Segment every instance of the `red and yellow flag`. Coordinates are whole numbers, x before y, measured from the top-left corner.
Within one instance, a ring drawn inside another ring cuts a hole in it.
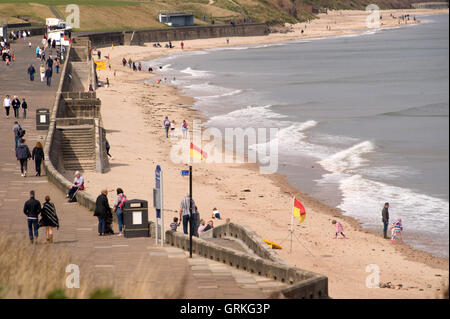
[[[196,158],[201,160],[204,161],[205,161],[207,157],[207,153],[205,152],[200,148],[196,146],[191,142],[190,145],[190,155],[192,158]]]
[[[299,219],[299,223],[301,223],[305,220],[306,216],[306,212],[304,207],[294,196],[294,200],[293,215],[294,217]]]

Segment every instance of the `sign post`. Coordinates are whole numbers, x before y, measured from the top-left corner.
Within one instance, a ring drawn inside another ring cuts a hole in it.
[[[159,231],[158,230],[159,226],[158,222],[158,218],[161,218],[161,246],[164,246],[164,226],[163,221],[164,223],[163,214],[163,191],[162,187],[163,181],[163,174],[160,165],[157,165],[155,171],[155,179],[154,202],[154,206],[156,211],[155,228],[155,243],[158,244],[158,235]]]

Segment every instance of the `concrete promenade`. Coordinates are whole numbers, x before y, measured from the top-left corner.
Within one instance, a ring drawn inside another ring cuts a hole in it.
[[[97,237],[97,221],[92,212],[74,203],[68,203],[64,194],[48,181],[46,176],[35,177],[34,162],[29,161],[27,178],[21,177],[20,166],[15,158],[13,128],[14,123],[13,115],[7,120],[2,106],[0,118],[0,181],[2,185],[0,189],[0,235],[8,233],[21,235],[24,241],[28,242],[28,231],[25,216],[22,211],[24,203],[29,197],[29,190],[35,190],[37,199],[43,202],[45,195],[49,195],[55,204],[60,222],[60,230],[54,230],[54,243],[51,248],[71,255],[76,263],[80,263],[82,269],[99,282],[125,282],[129,284],[133,274],[143,269],[152,274],[146,281],[150,290],[183,282],[183,298],[267,298],[274,289],[287,286],[281,283],[232,268],[226,265],[196,256],[190,260],[187,253],[178,248],[156,246],[153,238],[141,238],[127,239],[123,237],[113,236]],[[0,66],[0,94],[2,102],[6,94],[28,99],[28,119],[19,121],[26,132],[26,143],[31,151],[38,140],[46,137],[46,131],[35,131],[35,112],[38,107],[52,108],[59,79],[59,75],[54,74],[51,87],[47,87],[45,82],[41,83],[38,72],[33,83],[29,81],[26,70],[31,62],[39,73],[39,65],[34,51],[41,37],[34,37],[25,41],[19,40],[12,44],[12,48],[16,55],[16,62],[7,67],[3,62]],[[40,230],[39,245],[45,245],[45,230]],[[31,49],[27,46],[30,39],[32,43]],[[82,281],[85,272],[81,272]]]

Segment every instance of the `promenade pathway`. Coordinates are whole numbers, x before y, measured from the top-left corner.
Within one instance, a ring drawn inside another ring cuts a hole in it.
[[[72,255],[74,262],[82,265],[81,280],[87,271],[90,278],[99,282],[121,282],[130,285],[130,280],[147,282],[148,289],[173,286],[178,283],[182,283],[182,298],[266,298],[275,289],[285,285],[266,278],[253,275],[195,255],[192,259],[188,258],[188,253],[177,248],[156,246],[153,238],[135,238],[131,239],[115,236],[97,237],[97,220],[91,212],[75,203],[68,203],[63,193],[47,180],[47,176],[35,177],[34,162],[29,161],[27,178],[21,177],[20,167],[14,156],[13,117],[7,119],[2,108],[0,131],[0,216],[0,236],[5,233],[22,235],[24,241],[28,241],[28,232],[25,217],[22,212],[24,203],[29,197],[29,190],[35,190],[37,199],[42,200],[48,194],[55,204],[60,221],[60,229],[54,232],[54,244],[50,248]],[[16,62],[7,67],[3,62],[0,66],[0,94],[2,102],[5,95],[25,97],[29,104],[28,116],[26,120],[19,119],[21,124],[26,131],[26,142],[32,151],[36,141],[44,139],[47,131],[35,131],[35,109],[42,107],[52,109],[59,78],[59,74],[54,76],[52,86],[48,87],[37,76],[34,82],[29,81],[26,70],[31,62],[38,71],[38,63],[34,51],[41,37],[33,37],[27,41],[19,40],[11,46],[16,55]],[[143,269],[150,275],[142,279],[133,278],[133,274],[139,274]],[[41,229],[39,243],[44,246],[45,234]],[[31,48],[28,47],[28,41],[32,42]]]

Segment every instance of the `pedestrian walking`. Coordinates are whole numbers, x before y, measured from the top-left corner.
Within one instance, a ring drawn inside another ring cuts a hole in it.
[[[27,222],[30,240],[32,244],[37,244],[38,240],[38,216],[41,212],[41,205],[39,201],[35,199],[35,193],[32,189],[30,192],[30,199],[25,202],[23,211],[27,218]]]
[[[183,139],[187,139],[188,137],[188,125],[186,121],[184,120],[183,120],[181,128],[182,130],[183,135]]]
[[[57,74],[59,73],[60,63],[59,59],[57,58],[54,59],[55,70]]]
[[[9,119],[9,115],[11,104],[11,100],[9,95],[6,95],[3,102],[3,105],[5,109],[7,119],[8,117]]]
[[[386,239],[390,238],[387,235],[387,231],[389,223],[389,204],[390,203],[386,202],[382,210],[382,221],[384,226],[383,229],[383,237]]]
[[[17,119],[19,119],[19,112],[21,104],[21,103],[17,96],[14,96],[13,100],[12,100],[11,104],[13,108],[14,113],[14,117]]]
[[[22,100],[21,108],[22,107],[23,114],[23,118],[24,120],[26,119],[27,111],[27,103],[24,97]]]
[[[348,239],[347,238],[344,234],[343,231],[343,227],[341,223],[335,220],[332,220],[331,224],[336,225],[336,229],[335,236],[334,235],[333,239],[336,239],[340,233],[342,235],[344,239]]]
[[[27,70],[27,71],[29,75],[30,81],[34,81],[34,76],[36,72],[36,71],[33,65],[31,64]]]
[[[45,65],[41,64],[39,69],[40,71],[40,76],[41,82],[43,82],[45,77],[45,71],[46,71],[44,66]]]
[[[190,195],[186,194],[185,198],[181,201],[179,215],[180,222],[181,220],[183,224],[183,230],[184,234],[188,234],[188,224],[190,217],[190,205],[192,202],[192,209],[194,209],[195,205],[195,201],[190,199]]]
[[[15,142],[15,148],[16,150],[19,144],[20,144],[20,140],[23,136],[24,135],[24,131],[18,122],[19,121],[15,121],[13,129]]]
[[[59,228],[59,221],[56,212],[55,204],[50,201],[50,197],[47,195],[45,198],[45,202],[42,207],[41,212],[41,219],[38,224],[38,228],[42,227],[46,227],[46,243],[53,243],[53,229],[55,226],[58,230]]]
[[[166,134],[166,138],[170,137],[168,135],[170,126],[170,122],[167,116],[166,116],[163,123],[165,130]]]
[[[51,84],[52,72],[51,68],[48,68],[45,72],[45,74],[47,86],[50,86]]]
[[[106,224],[106,220],[109,213],[111,213],[111,210],[108,202],[107,195],[108,192],[107,189],[103,189],[105,190],[102,190],[100,195],[98,196],[96,200],[96,204],[94,214],[98,219],[98,235],[100,236],[104,236],[105,234]]]
[[[182,51],[184,48],[184,43],[183,40],[180,44]]]
[[[44,155],[43,148],[42,144],[39,142],[37,142],[35,147],[33,149],[32,154],[32,158],[35,162],[36,177],[37,176],[41,176],[41,164],[45,157]]]
[[[25,140],[22,138],[20,141],[20,143],[16,149],[16,157],[20,164],[21,171],[22,177],[26,177],[27,169],[27,161],[31,158],[31,154],[29,149],[27,145],[25,144]]]
[[[49,69],[53,70],[53,64],[54,62],[51,56],[49,56],[49,58],[47,60],[46,64]]]

